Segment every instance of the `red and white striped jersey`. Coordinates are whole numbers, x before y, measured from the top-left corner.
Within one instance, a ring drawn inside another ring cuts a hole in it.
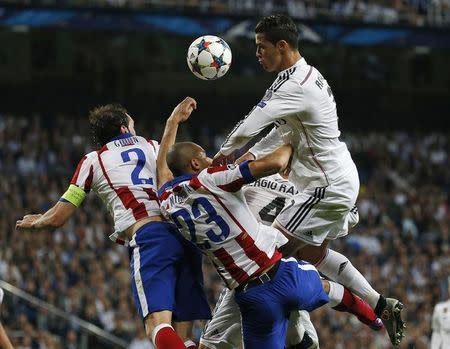
[[[241,189],[242,185],[255,181],[249,170],[248,161],[237,166],[233,165],[227,165],[205,169],[197,175],[187,175],[178,177],[164,185],[158,192],[161,203],[161,210],[163,214],[177,225],[185,238],[196,244],[213,262],[229,288],[233,289],[278,261],[282,254],[276,249],[287,242],[286,238],[275,228],[258,223],[246,203]]]
[[[158,142],[129,134],[123,134],[105,145],[99,150],[88,153],[80,161],[70,183],[83,190],[87,193],[92,189],[103,201],[114,220],[115,232],[121,233],[139,220],[149,216],[160,215],[160,209],[156,192],[156,160],[159,147]]]
[[[242,188],[246,201],[251,211],[258,221],[266,225],[271,225],[286,204],[288,204],[294,195],[298,194],[298,191],[292,183],[278,174],[275,174],[264,178],[261,178],[250,184],[246,185]]]

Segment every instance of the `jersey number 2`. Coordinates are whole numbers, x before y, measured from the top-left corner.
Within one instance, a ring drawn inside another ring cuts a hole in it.
[[[133,184],[135,185],[148,184],[153,185],[153,178],[144,178],[138,177],[145,164],[146,160],[145,155],[142,149],[137,148],[133,148],[122,152],[121,155],[123,162],[127,162],[131,161],[130,153],[135,153],[137,156],[137,162],[135,167],[131,174],[131,179]]]

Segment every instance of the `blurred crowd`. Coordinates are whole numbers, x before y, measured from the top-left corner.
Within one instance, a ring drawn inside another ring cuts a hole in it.
[[[438,26],[450,24],[450,0],[320,0],[9,0],[8,2],[36,5],[79,6],[90,7],[117,7],[141,9],[175,9],[185,11],[192,11],[204,13],[242,15],[265,15],[277,12],[283,12],[300,19],[324,19],[354,21],[361,21],[369,23],[396,24],[404,24],[421,26],[426,25],[434,25]]]
[[[112,232],[112,222],[101,203],[91,194],[77,214],[66,226],[53,232],[18,234],[14,229],[15,220],[30,212],[41,212],[49,208],[63,193],[81,156],[90,150],[86,118],[73,119],[61,116],[42,117],[38,116],[22,117],[0,114],[0,278],[57,307],[90,322],[127,341],[132,349],[151,348],[132,302],[130,287],[127,249],[110,241],[107,236]],[[348,237],[332,243],[334,249],[344,252],[363,273],[376,289],[402,300],[407,308],[408,329],[406,339],[400,348],[428,348],[433,305],[447,297],[446,280],[450,273],[449,193],[450,189],[449,139],[446,133],[343,133],[359,169],[361,188],[358,205],[361,220]],[[82,341],[89,348],[111,348],[93,336],[85,338],[76,322],[63,320],[6,293],[0,317],[17,349],[80,349]],[[324,307],[311,314],[324,349],[375,349],[390,348],[387,334],[371,332],[347,314],[336,313]],[[204,273],[208,297],[213,307],[223,285],[210,264],[204,264]],[[137,133],[159,139],[162,123],[137,121]],[[208,133],[209,139],[193,139],[201,144],[208,143],[211,151],[222,139],[224,131]],[[187,127],[193,129],[197,127],[194,119]],[[197,338],[201,331],[201,323],[195,329]]]

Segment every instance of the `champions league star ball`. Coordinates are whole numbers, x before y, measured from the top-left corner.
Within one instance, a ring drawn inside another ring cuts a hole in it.
[[[226,74],[230,67],[232,59],[232,54],[229,46],[224,40],[216,36],[208,35],[200,37],[193,41],[188,50],[187,57],[187,64],[194,75],[199,78],[205,80],[214,80],[219,78]]]

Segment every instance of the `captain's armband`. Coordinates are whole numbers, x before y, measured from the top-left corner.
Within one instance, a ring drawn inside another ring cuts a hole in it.
[[[68,189],[62,196],[60,200],[61,201],[66,201],[72,203],[74,206],[79,207],[79,206],[83,201],[85,199],[86,195],[85,191],[79,187],[75,185],[71,184]]]

